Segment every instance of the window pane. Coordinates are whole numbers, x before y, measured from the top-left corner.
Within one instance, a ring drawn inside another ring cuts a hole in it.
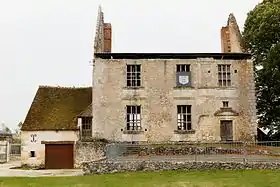
[[[127,72],[130,72],[131,70],[131,65],[127,65]]]
[[[187,130],[191,130],[192,129],[191,124],[192,123],[187,123]]]
[[[127,112],[128,114],[131,113],[131,106],[127,106]]]
[[[186,113],[187,111],[186,110],[186,106],[182,106],[182,113]]]
[[[141,71],[141,65],[137,65],[137,67],[136,71],[139,72]]]
[[[230,80],[231,78],[231,74],[229,73],[227,73],[227,79]]]
[[[140,79],[140,73],[136,73],[136,79]]]
[[[191,122],[191,115],[187,115],[187,122]]]
[[[229,73],[230,69],[230,65],[227,65],[227,70]]]
[[[191,106],[189,106],[191,105],[187,106],[187,113],[191,113]]]
[[[137,106],[137,111],[139,115],[141,112],[141,106]]]
[[[223,80],[223,86],[226,86],[226,80]]]

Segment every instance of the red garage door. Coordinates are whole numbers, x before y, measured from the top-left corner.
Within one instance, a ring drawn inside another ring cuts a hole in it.
[[[73,144],[46,144],[45,147],[45,168],[48,169],[72,169],[74,166],[73,147]]]

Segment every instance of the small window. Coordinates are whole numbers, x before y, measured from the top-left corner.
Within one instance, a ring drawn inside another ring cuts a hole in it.
[[[176,66],[177,72],[190,72],[190,65],[186,64],[179,64]]]
[[[126,130],[131,131],[138,131],[142,130],[141,123],[141,106],[128,106],[126,107],[127,111],[127,118],[126,123],[127,121],[126,128],[127,126]]]
[[[133,64],[135,65],[127,65],[127,87],[140,87],[141,85],[141,65],[137,65]]]
[[[81,131],[82,129],[81,133],[82,137],[92,137],[92,118],[90,117],[83,117],[82,120],[82,127]]]
[[[223,108],[228,108],[229,106],[229,102],[227,101],[223,101]]]
[[[35,157],[35,151],[30,151],[30,157]]]
[[[191,117],[191,105],[178,105],[177,108],[177,130],[187,131],[188,130],[192,130]]]

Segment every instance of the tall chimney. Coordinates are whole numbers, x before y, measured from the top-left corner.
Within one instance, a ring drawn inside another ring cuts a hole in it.
[[[227,24],[227,26],[221,28],[221,49],[223,53],[228,53],[233,52],[231,53],[237,52],[235,53],[241,52],[245,52],[242,45],[242,37],[239,27],[235,18],[233,14],[231,13],[229,16]]]
[[[94,53],[100,53],[105,52],[110,53],[112,50],[112,28],[111,23],[105,23],[104,20],[104,14],[102,11],[101,6],[99,6],[97,19],[96,30],[95,38],[94,43]]]

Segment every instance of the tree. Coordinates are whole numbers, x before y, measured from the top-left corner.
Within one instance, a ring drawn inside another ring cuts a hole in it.
[[[243,36],[245,47],[253,55],[256,65],[262,65],[263,61],[267,56],[272,46],[280,42],[280,0],[265,0],[256,6],[253,10],[249,12],[247,18],[245,22]]]
[[[280,0],[265,0],[256,6],[253,10],[248,13],[248,16],[245,22],[243,36],[245,47],[253,56],[255,66],[260,68],[255,68],[257,100],[257,107],[260,127],[268,128],[270,131],[269,135],[276,139],[280,139],[280,60]],[[273,134],[276,130],[277,133]]]
[[[18,122],[20,123],[18,124],[16,130],[15,128],[15,133],[16,135],[20,135],[21,128],[22,126],[22,122]]]

